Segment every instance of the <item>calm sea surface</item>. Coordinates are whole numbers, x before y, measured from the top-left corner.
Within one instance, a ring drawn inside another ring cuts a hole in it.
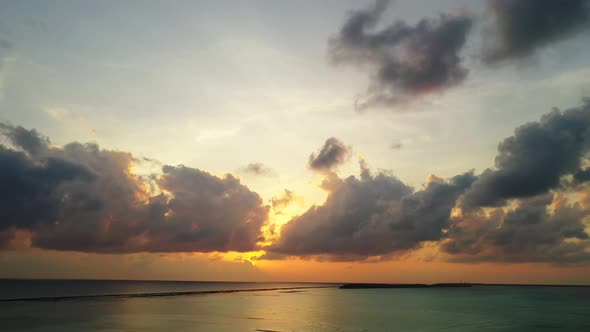
[[[135,297],[94,297],[25,301],[0,301],[0,331],[425,331],[590,331],[590,287],[521,287],[475,286],[470,288],[420,289],[358,289],[342,290],[335,287],[187,295],[183,296]],[[326,286],[310,284],[258,283],[145,282],[133,281],[74,281],[70,280],[28,281],[0,280],[0,299],[52,297],[66,296],[187,292]]]

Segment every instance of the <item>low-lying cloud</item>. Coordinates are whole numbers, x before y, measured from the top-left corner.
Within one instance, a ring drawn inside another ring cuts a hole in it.
[[[373,176],[364,168],[360,178],[352,176],[331,182],[329,187],[331,191],[324,205],[311,207],[307,212],[293,219],[282,228],[281,237],[267,249],[275,253],[298,256],[328,255],[335,260],[362,260],[374,255],[385,255],[417,248],[422,242],[439,240],[443,235],[443,229],[447,228],[450,220],[450,213],[455,204],[455,200],[474,179],[473,174],[467,173],[453,178],[448,181],[437,181],[429,183],[424,189],[416,191],[393,176],[382,173]]]
[[[328,139],[318,153],[312,154],[309,161],[323,178],[321,188],[328,192],[327,200],[294,217],[274,233],[274,223],[272,240],[266,240],[263,234],[271,207],[275,214],[298,198],[293,192],[286,190],[265,204],[259,195],[240,183],[239,179],[231,175],[219,177],[198,169],[184,166],[163,165],[157,174],[138,175],[132,171],[134,165],[145,161],[127,152],[102,149],[95,143],[71,143],[59,148],[36,131],[6,124],[0,124],[0,132],[8,146],[0,145],[0,248],[7,248],[26,235],[32,247],[47,249],[102,253],[267,251],[260,259],[287,259],[292,256],[333,261],[375,261],[397,258],[425,247],[438,248],[438,259],[463,262],[537,262],[557,264],[590,264],[590,189],[588,171],[590,148],[590,100],[579,106],[562,111],[554,110],[542,116],[540,120],[519,127],[499,144],[495,166],[479,174],[469,171],[447,179],[431,175],[421,188],[413,188],[386,171],[373,173],[361,158],[359,176],[340,177],[333,169],[349,158],[351,148],[335,138]]]
[[[361,159],[361,177],[351,176],[342,180],[334,172],[326,173],[322,187],[330,192],[324,204],[312,207],[283,226],[280,237],[266,249],[274,259],[285,259],[290,256],[306,257],[340,261],[388,259],[419,249],[429,242],[439,246],[442,259],[466,262],[494,261],[499,262],[541,262],[558,264],[565,263],[590,263],[590,235],[587,230],[590,207],[587,201],[567,198],[575,194],[582,198],[587,196],[588,187],[584,184],[588,170],[582,166],[587,163],[590,144],[590,102],[586,101],[580,106],[563,111],[555,110],[542,116],[540,121],[528,123],[516,129],[514,135],[507,138],[499,145],[495,168],[488,169],[478,176],[470,171],[447,180],[431,175],[423,188],[415,190],[391,175],[384,173],[372,174]]]
[[[230,175],[220,178],[198,169],[182,166],[163,166],[161,173],[143,177],[131,172],[134,159],[131,153],[102,149],[94,143],[83,144],[74,142],[61,147],[50,146],[49,140],[33,130],[2,124],[0,128],[2,134],[9,139],[13,148],[0,146],[0,197],[3,207],[0,211],[0,230],[4,235],[1,239],[5,244],[11,240],[11,230],[29,231],[32,246],[46,249],[109,253],[148,252],[182,252],[249,251],[257,249],[261,226],[266,222],[269,208],[264,205],[259,195],[242,185],[238,179]]]
[[[483,211],[471,212],[460,218],[449,232],[447,241],[443,242],[442,251],[452,255],[452,260],[467,262],[480,262],[484,261],[503,262],[545,262],[561,264],[572,263],[590,263],[590,236],[586,230],[587,226],[584,222],[589,215],[590,211],[582,208],[579,204],[570,204],[562,197],[549,194],[519,201],[516,209],[505,211],[500,208],[487,213]]]

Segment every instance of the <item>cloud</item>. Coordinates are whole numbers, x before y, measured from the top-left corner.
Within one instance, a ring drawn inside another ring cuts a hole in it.
[[[587,231],[587,218],[590,212],[582,198],[587,195],[588,187],[577,185],[588,180],[588,170],[580,167],[586,163],[590,147],[590,103],[587,99],[581,106],[563,111],[555,110],[542,116],[539,122],[531,122],[517,128],[513,136],[507,138],[499,145],[495,168],[485,170],[462,198],[463,213],[454,221],[441,247],[442,251],[451,255],[451,260],[470,262],[491,261],[514,262],[590,263],[590,240]],[[570,203],[559,192],[571,193],[577,191],[581,198],[578,202]]]
[[[590,168],[586,168],[577,172],[573,175],[573,178],[576,183],[582,183],[590,181]]]
[[[368,69],[370,73],[370,85],[366,95],[356,101],[356,107],[361,110],[374,106],[390,106],[421,95],[445,90],[460,83],[467,77],[468,71],[462,64],[460,54],[472,25],[472,18],[465,16],[441,15],[436,19],[423,19],[413,26],[403,21],[397,21],[379,30],[375,29],[390,2],[378,0],[373,6],[367,9],[352,12],[336,36],[329,40],[329,55],[335,64],[352,64]]]
[[[144,178],[131,172],[135,158],[127,152],[102,149],[94,143],[81,144],[76,142],[60,147],[51,146],[48,139],[41,137],[36,131],[2,124],[1,133],[12,143],[14,150],[0,145],[0,197],[3,207],[0,211],[0,231],[16,229],[30,232],[31,246],[47,249],[102,253],[248,251],[256,249],[261,227],[266,222],[269,208],[264,205],[259,195],[242,185],[238,179],[230,175],[220,178],[198,169],[182,166],[162,165],[161,172]]]
[[[484,40],[483,60],[488,63],[495,63],[508,60],[521,59],[531,56],[536,50],[555,42],[571,37],[577,33],[590,26],[590,2],[586,0],[555,1],[551,0],[487,0],[487,5],[492,24],[484,32]]]
[[[28,130],[20,126],[12,126],[4,123],[0,123],[0,134],[8,138],[11,143],[16,146],[31,154],[38,154],[42,152],[48,148],[49,142],[48,138],[41,136],[35,129]]]
[[[496,206],[504,204],[506,199],[534,196],[558,187],[563,176],[578,172],[583,161],[590,149],[590,101],[586,100],[581,106],[563,111],[555,110],[542,116],[539,122],[531,122],[516,128],[513,136],[507,138],[498,145],[498,153],[495,160],[496,167],[484,171],[465,196],[464,207]]]
[[[251,163],[240,169],[240,172],[247,174],[249,174],[259,176],[274,176],[275,172],[270,168],[261,163],[257,162],[258,163]]]
[[[399,150],[403,148],[403,143],[401,142],[395,142],[391,144],[390,148],[393,150]]]
[[[323,205],[311,207],[308,211],[294,218],[282,227],[280,238],[267,248],[268,252],[275,254],[290,256],[325,256],[332,260],[344,261],[353,260],[364,260],[376,255],[387,255],[407,251],[419,247],[423,241],[438,241],[443,235],[443,231],[449,224],[450,213],[457,198],[474,179],[473,174],[469,173],[457,176],[448,181],[435,181],[428,184],[424,189],[416,191],[393,176],[381,173],[374,176],[364,167],[360,179],[353,176],[343,179],[331,179],[332,190]]]
[[[284,189],[283,193],[279,195],[272,198],[271,199],[271,205],[273,209],[277,210],[285,207],[296,201],[301,202],[303,201],[303,198],[297,195],[292,191],[287,189]]]
[[[160,168],[157,173],[142,176],[133,173],[133,165],[143,160],[127,152],[102,149],[95,143],[71,143],[58,148],[37,131],[0,123],[0,132],[8,146],[0,146],[0,248],[18,247],[18,241],[25,241],[35,248],[101,253],[267,251],[258,259],[284,259],[291,256],[320,260],[373,262],[402,256],[425,247],[438,248],[441,259],[465,262],[501,262],[590,263],[589,204],[590,100],[580,105],[563,111],[554,110],[542,116],[540,120],[522,125],[499,144],[495,167],[476,175],[472,171],[446,179],[431,174],[422,188],[414,189],[387,172],[372,173],[364,161],[360,159],[360,175],[341,178],[332,170],[349,158],[352,149],[335,138],[328,139],[320,151],[311,155],[309,161],[323,176],[321,187],[329,193],[326,201],[289,220],[264,248],[261,229],[266,227],[269,211],[291,203],[297,197],[289,190],[270,200],[270,206],[233,176],[218,177],[197,168],[156,164],[150,160],[144,161]]]
[[[506,262],[590,263],[590,237],[587,231],[589,213],[587,201],[589,187],[582,184],[590,178],[587,168],[581,168],[586,164],[590,148],[590,101],[586,100],[581,106],[562,111],[555,110],[542,116],[539,122],[531,122],[517,128],[513,136],[507,138],[499,145],[495,168],[485,170],[466,192],[461,200],[462,213],[455,218],[441,246],[442,251],[451,255],[451,260],[467,262],[495,261]],[[566,197],[575,201],[569,203]]]
[[[260,196],[240,183],[239,179],[229,175],[222,179],[200,170],[183,166],[178,167],[170,166],[163,166],[163,175],[157,180],[160,188],[171,193],[174,197],[170,198],[165,206],[168,210],[167,219],[157,223],[153,235],[158,236],[165,230],[162,234],[173,234],[163,243],[169,251],[249,251],[257,249],[256,243],[260,235],[260,227],[266,222],[269,208],[263,205]]]
[[[39,227],[45,223],[51,223],[58,219],[60,215],[59,206],[64,198],[65,193],[61,184],[68,183],[92,182],[96,179],[92,171],[78,164],[63,159],[50,157],[42,160],[33,160],[24,152],[16,151],[0,146],[0,200],[2,204],[0,211],[0,231],[14,227],[27,229]],[[80,201],[81,208],[90,208]]]
[[[431,175],[422,189],[415,190],[388,173],[380,173],[374,176],[362,159],[360,177],[339,178],[334,172],[326,172],[322,187],[330,193],[324,204],[312,207],[283,226],[279,238],[266,248],[269,258],[278,259],[295,256],[320,260],[347,261],[361,260],[370,261],[393,258],[421,248],[426,244],[439,246],[444,258],[451,261],[472,262],[492,261],[507,262],[590,263],[590,236],[587,231],[590,211],[584,197],[588,196],[589,186],[579,184],[588,179],[587,160],[590,149],[590,102],[586,101],[581,105],[564,111],[554,110],[542,116],[540,121],[528,123],[517,128],[514,134],[499,144],[495,168],[486,170],[479,175],[468,172],[447,180]],[[568,203],[566,196],[574,200]]]
[[[10,229],[0,230],[0,250],[13,249],[11,245],[11,242],[15,239],[16,235],[16,233],[14,228],[8,228]]]
[[[519,201],[516,208],[512,210],[496,209],[489,213],[480,210],[466,214],[452,227],[448,234],[448,239],[442,243],[442,251],[454,255],[451,259],[456,261],[471,262],[493,261],[498,262],[548,262],[557,264],[590,262],[590,236],[585,230],[584,220],[588,217],[590,211],[584,209],[578,204],[568,204],[563,197],[547,194]]]
[[[350,158],[352,150],[351,147],[347,146],[336,138],[332,137],[327,139],[322,148],[316,153],[312,153],[309,157],[308,164],[311,169],[322,172],[330,171]]]

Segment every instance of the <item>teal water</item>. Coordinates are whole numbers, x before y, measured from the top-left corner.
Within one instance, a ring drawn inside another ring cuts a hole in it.
[[[45,301],[18,301],[0,302],[0,331],[425,331],[590,331],[590,287],[529,287],[475,286],[470,288],[420,289],[366,289],[342,290],[335,287],[179,296],[151,297],[93,298]],[[69,288],[69,294],[88,295],[96,293],[106,294],[115,289],[122,290],[127,283],[127,291],[159,292],[183,290],[248,289],[283,287],[300,287],[302,284],[191,283],[113,282],[101,282],[61,281],[61,287]],[[0,297],[6,299],[5,292],[10,285],[12,296],[18,293],[18,287],[27,287],[21,291],[31,295],[31,285],[38,281],[28,281],[19,285],[0,280]],[[35,286],[50,293],[47,284]],[[60,290],[54,285],[53,294]]]

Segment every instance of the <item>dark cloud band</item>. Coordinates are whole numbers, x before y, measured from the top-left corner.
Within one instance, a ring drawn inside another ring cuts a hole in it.
[[[428,243],[438,245],[443,256],[453,261],[470,262],[491,261],[590,264],[589,202],[583,198],[588,196],[588,156],[590,152],[590,102],[586,101],[582,105],[562,111],[556,110],[542,116],[539,121],[525,124],[500,143],[495,166],[478,175],[468,172],[446,180],[432,175],[425,186],[416,190],[388,173],[372,174],[362,159],[360,177],[341,178],[331,170],[348,158],[351,149],[335,138],[328,139],[320,151],[309,158],[325,176],[321,187],[329,192],[326,201],[291,219],[267,247],[264,258],[284,259],[290,256],[309,257],[339,261],[387,259],[413,251]],[[29,233],[32,246],[47,249],[105,253],[249,251],[262,249],[259,244],[265,241],[260,230],[267,222],[270,207],[264,204],[261,198],[230,175],[221,178],[193,167],[163,165],[159,174],[137,175],[130,170],[138,159],[126,152],[101,149],[97,144],[70,143],[62,147],[52,146],[48,139],[33,130],[2,124],[0,130],[12,147],[0,146],[0,247],[6,248],[20,231]],[[295,199],[292,192],[287,191],[270,202],[278,210]],[[582,198],[570,201],[574,193]]]

